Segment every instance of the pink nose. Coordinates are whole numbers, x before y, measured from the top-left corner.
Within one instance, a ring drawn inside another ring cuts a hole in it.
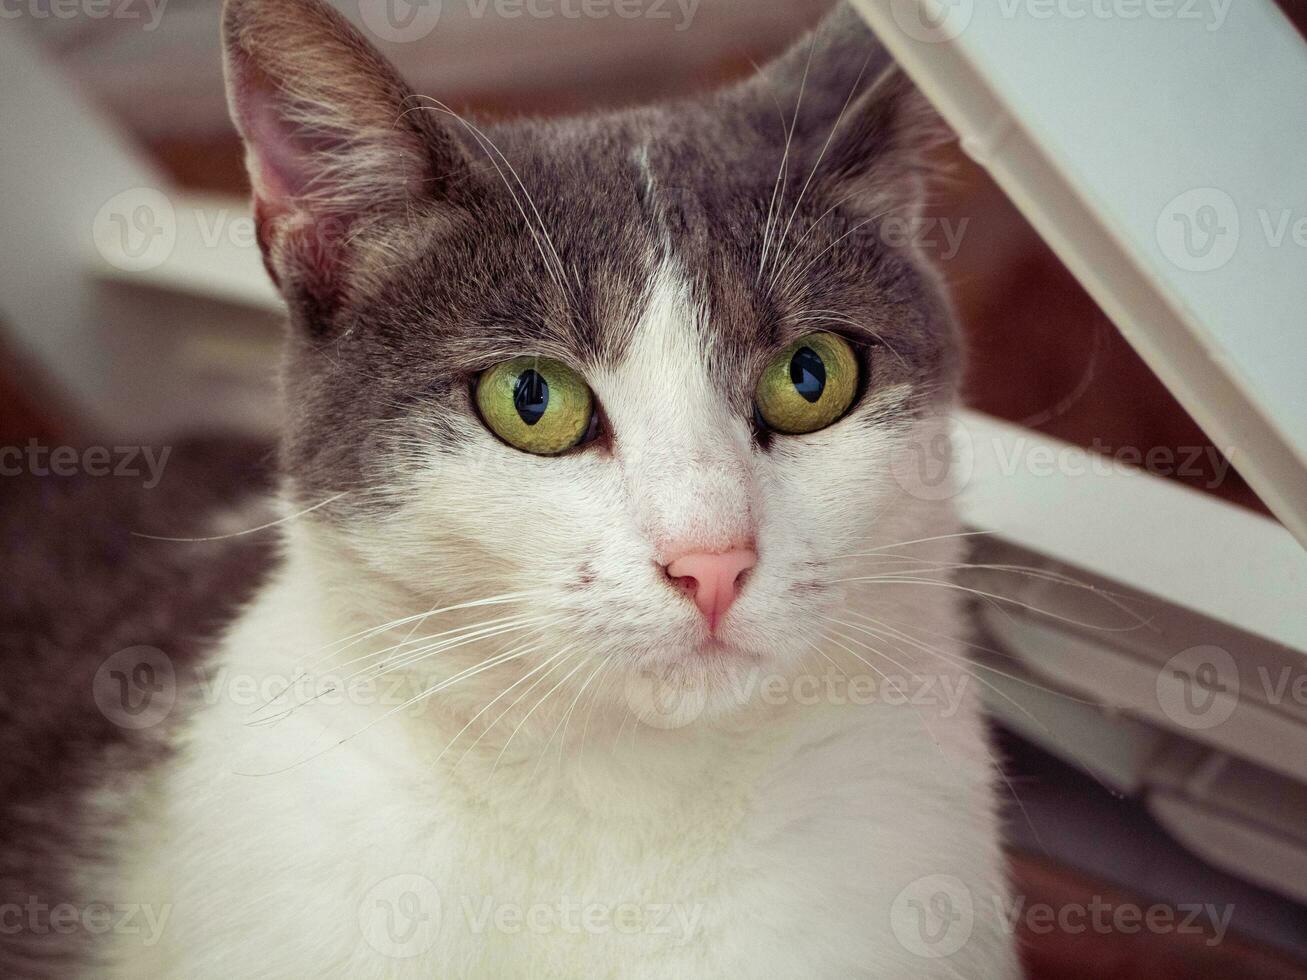
[[[708,620],[710,628],[715,630],[717,623],[733,603],[738,595],[739,578],[757,564],[757,555],[752,549],[736,549],[720,554],[694,553],[677,558],[666,566],[666,574],[692,594],[697,606]]]

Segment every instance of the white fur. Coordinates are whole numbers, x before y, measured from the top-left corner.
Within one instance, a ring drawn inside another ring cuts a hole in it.
[[[905,584],[853,585],[840,581],[886,562],[845,556],[930,537],[892,553],[948,563],[958,553],[950,507],[907,495],[888,472],[908,433],[843,423],[760,454],[703,369],[702,320],[674,268],[662,270],[624,362],[588,377],[614,430],[616,450],[537,460],[470,429],[476,449],[462,456],[396,457],[398,511],[342,530],[312,515],[289,525],[285,566],[230,633],[176,761],[140,805],[107,888],[119,899],[170,908],[161,941],[147,949],[134,937],[116,937],[107,973],[120,978],[339,977],[892,977],[1016,977],[1018,968],[1000,914],[1004,890],[990,761],[975,692],[960,656],[963,627],[953,589]],[[394,671],[407,695],[446,681],[451,686],[399,711],[384,693],[314,701],[295,693],[263,713],[237,694],[237,678],[293,679],[317,659],[312,675],[410,639],[511,616],[504,634],[445,648]],[[761,561],[721,627],[731,652],[709,661],[694,652],[705,628],[692,603],[662,580],[659,562],[669,549],[725,547],[755,536]],[[895,703],[888,688],[870,705],[832,696],[767,698],[745,683],[760,670],[778,682],[871,674],[855,653],[908,684],[927,676],[965,694],[952,708]],[[935,874],[959,881],[974,902],[970,939],[949,958],[928,958],[903,937],[914,882]],[[830,623],[851,609],[932,632],[926,645],[888,642]],[[528,588],[533,594],[518,602],[443,612],[345,645],[341,639],[405,615]],[[652,683],[681,696],[680,713],[641,715],[642,697]],[[543,911],[565,903],[592,907],[589,930]],[[517,650],[521,655],[450,684],[460,671]],[[534,918],[534,928],[512,929],[513,910]],[[388,907],[398,908],[393,935],[380,931]],[[486,910],[510,917],[476,928]],[[520,680],[490,713],[477,713]]]

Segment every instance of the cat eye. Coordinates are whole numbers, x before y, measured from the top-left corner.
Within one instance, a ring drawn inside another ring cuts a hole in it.
[[[485,424],[500,439],[517,449],[537,455],[558,455],[583,443],[593,435],[595,416],[593,395],[579,374],[559,360],[532,356],[521,356],[501,363],[485,371],[478,380],[475,397],[478,409]]]
[[[848,342],[835,334],[820,332],[799,339],[777,354],[763,371],[755,390],[755,403],[758,415],[769,429],[784,434],[804,434],[824,429],[843,417],[853,403],[858,388],[859,370],[858,358]]]

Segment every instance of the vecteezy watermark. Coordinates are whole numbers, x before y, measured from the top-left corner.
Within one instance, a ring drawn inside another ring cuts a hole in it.
[[[988,14],[1009,21],[1024,19],[1037,22],[1130,21],[1170,21],[1200,25],[1207,31],[1219,30],[1226,21],[1235,0],[982,0]],[[926,43],[944,43],[957,39],[971,25],[978,6],[976,0],[891,0],[890,10],[896,26],[911,39]]]
[[[566,934],[574,936],[641,935],[662,937],[679,946],[691,942],[700,929],[704,906],[669,902],[606,902],[578,899],[563,895],[554,900],[526,902],[502,900],[493,895],[462,895],[457,902],[444,903],[439,887],[430,878],[412,873],[392,875],[377,882],[369,888],[359,907],[359,924],[366,944],[388,958],[406,959],[421,955],[433,947],[445,925],[473,934],[534,935]]]
[[[27,18],[35,20],[57,19],[68,20],[83,18],[94,20],[106,19],[144,21],[142,29],[147,32],[155,30],[161,21],[168,0],[0,0],[0,19],[12,19]]]
[[[696,17],[701,0],[358,0],[360,16],[365,26],[381,39],[399,44],[419,41],[435,30],[443,14],[456,4],[466,8],[459,16],[475,19],[594,20],[614,18],[629,20],[643,19],[669,22],[678,33],[688,30]]]
[[[951,41],[960,36],[970,24],[975,12],[974,0],[891,0],[891,14],[898,27],[911,38],[926,43],[941,43]]]
[[[1166,717],[1182,728],[1202,731],[1220,726],[1232,717],[1246,694],[1258,703],[1272,706],[1291,705],[1300,708],[1307,707],[1307,671],[1298,665],[1284,665],[1274,668],[1266,664],[1258,664],[1248,675],[1241,675],[1235,657],[1222,646],[1202,644],[1186,648],[1169,659],[1156,677],[1156,702]]]
[[[1056,447],[1018,437],[1008,443],[997,443],[993,448],[998,473],[1009,477],[1023,472],[1035,477],[1068,476],[1105,476],[1138,471],[1141,467],[1158,476],[1186,478],[1211,490],[1223,485],[1231,470],[1228,453],[1222,453],[1215,446],[1155,447],[1110,446],[1096,437],[1090,447],[1068,446]]]
[[[147,948],[156,945],[162,935],[172,911],[171,904],[158,905],[91,902],[81,905],[70,903],[49,904],[34,896],[28,896],[24,901],[0,903],[0,935],[69,935],[81,933],[97,936],[110,934],[141,937],[141,944]]]
[[[896,939],[905,950],[924,959],[936,959],[951,956],[960,951],[970,939],[975,926],[975,902],[971,891],[959,877],[946,874],[933,874],[916,879],[898,893],[890,907],[890,927]]]
[[[1274,249],[1293,247],[1307,252],[1307,211],[1290,208],[1273,209],[1262,206],[1253,210],[1254,221],[1249,221],[1231,194],[1217,188],[1207,187],[1188,190],[1169,201],[1157,218],[1156,237],[1163,256],[1183,271],[1203,273],[1222,269],[1234,259],[1242,243],[1259,234],[1267,247]]]
[[[156,188],[140,187],[117,193],[99,208],[92,222],[91,234],[92,242],[101,259],[114,268],[131,273],[149,272],[165,264],[175,251],[179,238],[203,249],[232,248],[254,250],[259,247],[259,227],[248,208],[177,208],[167,194]],[[310,226],[296,229],[297,237],[313,236],[312,246],[325,251],[332,250],[349,241],[357,230],[348,220],[332,217],[319,217]]]
[[[563,896],[554,901],[526,903],[498,901],[493,895],[476,898],[463,898],[457,906],[469,931],[475,934],[494,932],[509,935],[546,935],[554,933],[595,936],[608,934],[657,936],[667,938],[673,945],[682,946],[691,941],[698,931],[704,908],[700,905],[686,905],[678,903],[655,903],[582,901]]]
[[[181,231],[206,250],[226,246],[253,250],[258,247],[258,231],[254,217],[245,209],[183,209],[180,213],[166,193],[156,188],[140,187],[120,192],[105,202],[99,209],[92,222],[92,242],[101,258],[112,267],[131,273],[147,272],[162,266],[173,254]],[[313,232],[325,246],[344,239],[351,233],[344,222],[328,220],[315,224]]]
[[[1156,236],[1163,255],[1176,266],[1189,272],[1210,272],[1224,267],[1234,258],[1241,236],[1241,224],[1239,210],[1233,198],[1225,192],[1214,188],[1197,188],[1181,194],[1168,203],[1157,219]]]
[[[206,249],[229,247],[253,250],[259,248],[258,226],[247,208],[186,208],[179,211],[167,194],[157,188],[138,187],[115,194],[100,207],[92,222],[92,242],[101,259],[111,266],[129,273],[144,273],[160,267],[171,258],[180,235]],[[311,230],[321,247],[330,247],[347,239],[352,232],[347,222],[325,218],[314,223]]]
[[[638,721],[650,727],[670,731],[688,726],[701,718],[708,705],[708,691],[700,671],[683,665],[675,665],[665,669],[651,669],[631,671],[626,676],[624,694],[627,705]]]
[[[886,672],[870,675],[838,671],[822,674],[784,674],[753,668],[731,675],[718,693],[724,708],[760,705],[771,707],[856,706],[884,705],[891,707],[910,706],[948,719],[957,713],[968,694],[971,677],[965,674],[895,674]],[[639,721],[654,728],[667,730],[685,727],[702,717],[709,704],[709,693],[699,671],[676,664],[665,669],[646,669],[629,673],[624,693],[627,705]]]
[[[975,474],[982,449],[988,472],[1000,477],[1109,477],[1146,471],[1156,476],[1182,479],[1210,490],[1222,486],[1231,474],[1233,450],[1222,451],[1214,446],[1151,446],[1110,445],[1096,437],[1088,447],[1053,443],[1019,436],[980,440],[961,418],[949,415],[924,419],[911,428],[889,462],[889,471],[901,489],[917,499],[934,500],[950,499],[965,490]]]
[[[1069,21],[1097,20],[1102,21],[1137,21],[1141,20],[1172,21],[1201,24],[1206,31],[1219,30],[1224,24],[1235,0],[993,0],[1000,15],[1006,19],[1027,18],[1039,21],[1059,19]]]
[[[1156,695],[1158,704],[1166,715],[1179,726],[1191,730],[1207,730],[1225,723],[1233,714],[1239,702],[1241,682],[1236,662],[1228,651],[1216,645],[1199,645],[1185,649],[1171,658],[1159,673],[1156,680]]]
[[[128,273],[147,273],[164,265],[175,252],[179,239],[205,250],[224,248],[257,250],[261,231],[247,207],[178,208],[165,191],[147,186],[121,191],[103,203],[92,220],[91,239],[97,253],[107,265]],[[878,215],[874,219],[828,212],[815,221],[789,213],[779,215],[766,270],[767,276],[801,275],[813,258],[828,247],[863,248],[876,245],[919,252],[944,263],[959,255],[971,224],[971,217]],[[699,191],[670,187],[658,189],[664,219],[670,226],[690,232],[695,230],[685,222],[700,210]],[[315,247],[328,252],[349,241],[357,230],[347,220],[323,217],[295,231],[297,236],[313,235]],[[376,0],[388,3],[403,3],[407,0]],[[682,193],[691,197],[680,203]]]
[[[418,716],[435,705],[435,699],[428,697],[434,684],[429,678],[402,670],[390,670],[383,664],[375,663],[369,666],[333,672],[301,672],[292,676],[270,673],[258,675],[233,671],[224,666],[212,671],[201,668],[197,673],[196,690],[205,706],[224,703],[247,708],[267,721],[306,706],[329,708],[345,705],[388,708]],[[446,645],[456,645],[456,639]]]
[[[936,261],[947,262],[955,258],[960,252],[971,221],[971,217],[963,217],[956,220],[946,216],[917,215],[913,216],[890,215],[880,218],[874,222],[854,222],[848,233],[850,239],[856,234],[862,238],[868,238],[894,249],[910,249],[929,256]]]
[[[105,202],[97,212],[92,223],[92,241],[98,253],[109,265],[127,272],[144,272],[158,267],[168,260],[176,246],[177,234],[177,216],[171,200],[156,188],[141,187],[122,191]]]
[[[1223,942],[1234,913],[1234,906],[1211,903],[1155,903],[1147,905],[1109,900],[1095,895],[1086,903],[1064,903],[1030,902],[1023,896],[1016,896],[1004,903],[1002,921],[1009,932],[1014,933],[1021,929],[1034,935],[1060,934],[1065,935],[1131,935],[1143,933],[1158,935],[1182,935],[1202,937],[1205,946],[1214,947]]]
[[[364,940],[372,949],[390,958],[407,959],[421,955],[432,948],[439,936],[442,905],[439,889],[429,878],[416,874],[398,874],[380,880],[369,889],[359,906],[359,923]]]
[[[138,730],[152,727],[161,723],[171,714],[177,695],[176,673],[171,659],[159,649],[144,644],[120,650],[108,657],[99,667],[92,681],[92,695],[97,706],[107,719],[122,728]]]
[[[972,217],[922,214],[865,214],[853,208],[839,210],[827,209],[816,215],[800,211],[803,205],[802,191],[783,193],[772,206],[773,214],[762,227],[764,253],[761,276],[778,280],[787,275],[801,278],[814,261],[834,250],[873,249],[877,247],[921,253],[938,262],[949,262],[959,255],[972,223]],[[656,192],[661,221],[675,232],[698,234],[702,202],[701,189],[659,186]]]
[[[910,429],[904,442],[892,455],[889,462],[890,475],[903,491],[916,499],[934,501],[951,499],[966,487],[974,474],[976,445],[969,429],[958,417],[951,415],[936,415],[921,420]]]
[[[1264,665],[1258,665],[1255,671],[1265,702],[1274,706],[1289,704],[1302,708],[1307,706],[1307,671],[1300,666],[1282,666],[1276,670]]]
[[[51,476],[66,478],[81,475],[97,478],[109,477],[129,479],[146,478],[142,485],[149,490],[158,485],[172,450],[171,446],[156,447],[144,446],[96,446],[81,448],[66,446],[49,446],[32,437],[24,446],[0,446],[0,477],[27,475],[42,477]]]
[[[434,31],[441,17],[444,0],[357,0],[360,17],[365,27],[380,39],[396,43],[408,43],[422,39]]]
[[[938,262],[950,262],[960,253],[971,224],[971,216],[958,217],[918,214],[878,214],[866,216],[857,211],[841,212],[826,211],[816,218],[799,214],[795,204],[787,208],[785,199],[775,206],[780,218],[772,218],[772,231],[765,231],[766,259],[764,274],[779,278],[787,272],[802,273],[818,257],[838,248],[865,248],[879,246],[891,249],[921,253]],[[674,223],[680,215],[674,211],[669,216]],[[688,191],[693,200],[700,192]]]
[[[904,950],[924,959],[946,958],[960,952],[970,941],[981,918],[1009,936],[1022,932],[1032,935],[1130,935],[1141,934],[1199,936],[1211,948],[1223,942],[1234,913],[1234,905],[1207,903],[1154,903],[1145,905],[1093,896],[1086,902],[1051,903],[1030,901],[1026,896],[994,893],[979,897],[960,877],[940,873],[916,878],[899,892],[889,910],[889,927]]]

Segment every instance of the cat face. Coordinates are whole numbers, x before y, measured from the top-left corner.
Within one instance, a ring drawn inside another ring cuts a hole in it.
[[[317,3],[244,0],[227,8],[228,66],[235,118],[246,137],[265,257],[292,310],[285,465],[296,503],[309,507],[331,551],[365,581],[384,582],[406,611],[511,595],[540,642],[533,664],[564,651],[583,677],[605,662],[633,671],[691,667],[707,679],[740,664],[791,670],[812,654],[825,614],[843,602],[847,560],[888,528],[911,526],[916,502],[892,474],[918,423],[948,406],[956,372],[954,331],[934,280],[911,251],[888,244],[881,228],[915,208],[922,136],[909,93],[857,19],[843,10],[758,79],[704,101],[589,119],[478,127],[411,93],[355,33]]]

